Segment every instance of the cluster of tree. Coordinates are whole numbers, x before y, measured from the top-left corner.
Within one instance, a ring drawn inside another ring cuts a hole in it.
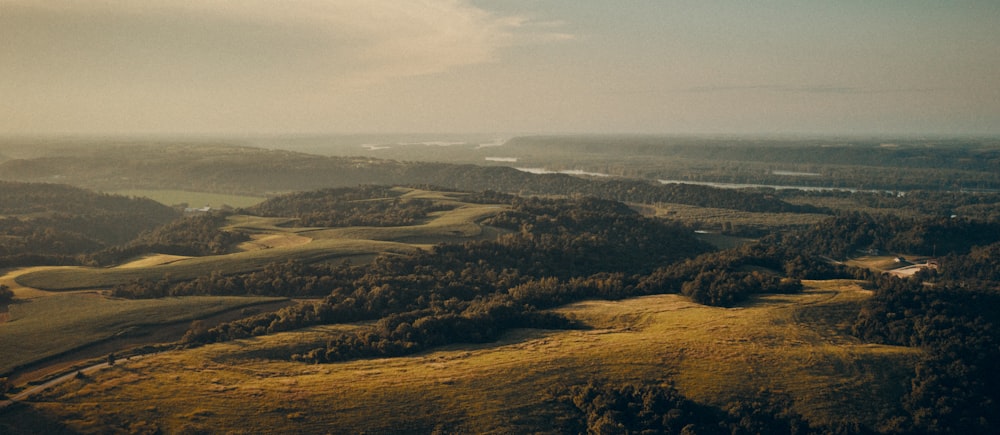
[[[14,292],[7,286],[3,284],[0,284],[0,305],[10,303],[15,296]]]
[[[444,304],[428,309],[387,315],[370,327],[333,337],[324,347],[318,347],[301,354],[292,354],[291,359],[316,363],[340,361],[368,357],[389,357],[410,354],[432,347],[452,343],[478,343],[494,341],[505,331],[514,328],[538,328],[555,329],[572,327],[574,323],[561,316],[536,311],[530,307],[522,305],[508,295],[492,295],[487,297],[464,301],[453,300],[450,304]]]
[[[987,221],[956,217],[920,219],[910,219],[889,215],[876,216],[858,212],[849,212],[821,222],[785,241],[786,245],[823,255],[843,259],[862,253],[877,250],[881,252],[902,252],[923,255],[943,255],[951,253],[966,253],[974,246],[994,243],[1000,240],[1000,221]]]
[[[151,230],[178,217],[177,211],[151,200],[101,194],[69,186],[49,184],[0,182],[0,217],[0,243],[0,266],[24,266],[42,264],[78,264],[83,260],[77,257],[127,242],[143,232]]]
[[[1000,290],[964,287],[948,282],[929,285],[918,278],[904,280],[888,276],[877,278],[875,295],[867,301],[854,327],[856,334],[866,340],[889,344],[921,347],[927,354],[917,365],[907,392],[902,400],[902,414],[892,419],[892,430],[905,433],[995,433],[1000,425],[1000,375],[994,366],[1000,355]]]
[[[35,216],[53,214],[86,215],[98,215],[113,212],[132,211],[136,218],[143,216],[158,220],[166,216],[170,218],[176,216],[176,211],[154,201],[143,198],[133,198],[117,195],[102,194],[76,187],[60,184],[38,183],[28,183],[0,181],[0,215],[18,215]]]
[[[762,293],[793,293],[801,291],[801,279],[821,279],[854,278],[867,275],[861,270],[832,263],[810,252],[784,246],[780,237],[769,237],[757,243],[721,251],[707,253],[694,258],[661,267],[640,279],[636,285],[636,293],[644,294],[681,293],[700,303],[721,306],[731,306],[743,301],[751,295]]]
[[[948,282],[962,282],[981,287],[991,287],[996,288],[1000,280],[1000,261],[996,261],[1000,256],[1000,242],[982,246],[973,246],[967,254],[958,254],[954,253],[938,258],[938,268],[926,270],[922,277],[931,280],[942,280]]]
[[[321,297],[340,287],[349,286],[363,273],[362,268],[353,268],[346,265],[312,264],[305,264],[292,260],[271,263],[258,271],[240,274],[224,275],[216,271],[191,280],[179,281],[168,275],[162,276],[158,279],[138,279],[128,283],[116,285],[112,290],[112,294],[116,297],[143,299],[174,296],[211,295],[229,296],[236,295],[251,295],[293,297]]]
[[[88,264],[105,265],[114,264],[142,254],[153,253],[190,256],[220,255],[230,252],[238,244],[250,239],[244,232],[220,230],[226,224],[229,213],[223,212],[214,212],[204,214],[183,217],[141,234],[130,242],[105,249],[87,256]]]
[[[682,294],[701,304],[717,306],[731,306],[740,301],[745,300],[750,294],[769,293],[798,293],[802,290],[801,282],[797,280],[786,280],[772,273],[764,273],[753,271],[740,274],[730,272],[724,271],[709,271],[701,272],[691,280],[684,283],[681,289]]]
[[[788,409],[788,404],[778,399],[768,391],[761,391],[754,397],[734,401],[721,408],[700,404],[685,397],[670,384],[656,385],[611,384],[592,381],[586,385],[571,387],[559,394],[561,400],[572,405],[583,416],[575,427],[567,428],[566,432],[598,434],[738,434],[787,434],[855,432],[843,431],[833,428],[813,428],[799,415]]]
[[[366,185],[353,188],[337,188],[289,194],[271,198],[246,210],[247,213],[263,216],[297,218],[297,225],[324,227],[370,226],[399,226],[416,224],[432,212],[450,209],[447,205],[425,199],[402,198],[402,193],[387,186]]]

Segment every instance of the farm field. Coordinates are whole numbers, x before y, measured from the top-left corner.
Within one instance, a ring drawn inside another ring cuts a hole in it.
[[[687,397],[708,405],[720,405],[764,389],[783,397],[795,397],[794,410],[818,424],[826,418],[851,419],[875,426],[880,412],[891,406],[880,398],[899,396],[897,391],[874,391],[900,388],[920,352],[909,348],[864,344],[844,332],[862,302],[870,295],[853,281],[809,281],[803,294],[761,296],[733,309],[706,307],[676,295],[651,296],[619,301],[588,301],[557,309],[587,324],[588,330],[514,330],[497,342],[477,345],[451,345],[408,357],[313,365],[266,358],[323,340],[329,333],[352,325],[330,326],[169,352],[121,364],[80,380],[74,380],[29,399],[34,409],[33,418],[64,422],[71,430],[85,432],[123,431],[214,432],[237,427],[250,432],[286,431],[300,433],[418,432],[559,433],[569,419],[580,417],[559,398],[561,389],[595,380],[654,384],[671,380]]]

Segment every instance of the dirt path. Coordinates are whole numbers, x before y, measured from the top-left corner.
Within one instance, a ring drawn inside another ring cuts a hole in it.
[[[9,397],[9,400],[14,401],[21,401],[26,399],[33,395],[67,381],[76,377],[78,372],[85,375],[109,367],[108,362],[103,362],[86,367],[58,377],[38,385],[28,388],[21,392]]]
[[[15,402],[22,401],[29,398],[33,395],[75,378],[80,373],[86,375],[110,367],[106,361],[98,364],[91,365],[55,378],[41,384],[30,387],[16,394],[10,396],[4,400],[0,400],[0,411],[11,405]],[[146,355],[131,358],[137,359]]]
[[[128,337],[118,338],[93,344],[55,358],[46,360],[29,365],[9,375],[9,381],[15,385],[23,385],[61,373],[76,374],[74,368],[86,361],[100,358],[113,352],[120,352],[127,349],[154,344],[174,342],[180,340],[190,325],[190,320],[167,325],[162,325],[149,333],[138,337]],[[200,320],[212,326],[225,322],[235,320],[257,312],[273,311],[300,302],[293,300],[284,300],[276,302],[234,309],[205,318]],[[253,312],[246,312],[247,308],[251,308]],[[94,365],[87,368],[97,370]],[[24,390],[27,392],[35,387]],[[23,392],[13,397],[19,397]]]

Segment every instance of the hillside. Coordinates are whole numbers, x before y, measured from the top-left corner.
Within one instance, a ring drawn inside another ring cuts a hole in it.
[[[37,182],[55,180],[100,191],[114,191],[144,189],[173,189],[259,196],[288,192],[371,184],[394,185],[427,185],[467,191],[496,191],[521,194],[558,195],[585,195],[625,202],[668,202],[760,212],[822,212],[815,207],[791,204],[769,195],[682,184],[663,185],[653,181],[588,179],[560,174],[533,174],[512,168],[421,162],[404,162],[364,157],[329,157],[277,150],[209,144],[97,145],[64,155],[0,162],[0,179]]]
[[[178,217],[180,212],[150,199],[101,194],[71,186],[54,184],[6,182],[0,181],[0,266],[21,265],[49,262],[74,262],[69,256],[94,252],[104,248],[128,242],[143,232],[151,230]]]
[[[895,406],[880,399],[893,396],[919,353],[907,348],[863,344],[842,332],[843,323],[867,295],[851,283],[815,282],[802,295],[760,298],[740,308],[727,309],[699,306],[677,296],[655,296],[615,302],[585,302],[557,310],[585,322],[587,329],[565,331],[532,329],[512,330],[495,343],[450,346],[406,357],[316,365],[275,360],[266,356],[325,339],[334,327],[322,327],[174,352],[125,363],[36,397],[33,418],[67,422],[70,429],[90,432],[116,428],[124,432],[159,430],[169,433],[200,431],[214,432],[234,427],[259,431],[280,430],[300,433],[333,432],[407,433],[440,431],[470,433],[570,433],[587,428],[586,415],[568,398],[572,389],[596,381],[608,385],[673,383],[682,395],[724,416],[726,404],[758,397],[761,390],[771,391],[775,406],[800,415],[815,427],[842,420],[870,427],[878,426],[880,415]]]
[[[643,431],[715,433],[971,433],[991,430],[1000,378],[989,369],[999,350],[996,322],[1000,298],[990,253],[997,251],[994,220],[843,213],[835,217],[795,214],[805,228],[794,232],[780,222],[790,212],[750,216],[710,209],[639,206],[582,195],[532,196],[395,186],[366,185],[287,193],[247,208],[183,218],[100,253],[108,258],[139,257],[107,267],[48,267],[14,271],[4,279],[15,295],[0,324],[0,343],[20,355],[21,366],[57,354],[72,359],[76,348],[129,350],[104,346],[110,334],[143,341],[141,331],[176,330],[178,321],[195,320],[168,351],[101,371],[99,365],[40,394],[18,381],[3,430],[41,426],[87,432],[212,432],[234,427],[267,432],[277,427],[299,430],[392,431],[603,432]],[[700,221],[722,214],[765,225],[772,233],[718,250],[701,241],[690,226],[651,215],[684,215]],[[209,297],[235,308],[261,297],[289,298],[282,309],[242,310],[230,318],[207,322]],[[896,256],[921,253],[924,266],[904,280],[886,272]],[[52,346],[21,352],[21,336]],[[878,260],[856,256],[877,250],[898,250]],[[134,409],[110,406],[144,399],[153,404]],[[728,198],[755,198],[736,191]],[[70,322],[44,322],[47,315]],[[158,249],[191,251],[184,256]]]

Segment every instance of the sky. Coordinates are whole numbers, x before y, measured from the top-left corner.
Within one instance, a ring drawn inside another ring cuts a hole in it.
[[[526,133],[1000,135],[1000,1],[846,0],[673,1],[517,0],[0,0],[0,135],[119,134]]]

